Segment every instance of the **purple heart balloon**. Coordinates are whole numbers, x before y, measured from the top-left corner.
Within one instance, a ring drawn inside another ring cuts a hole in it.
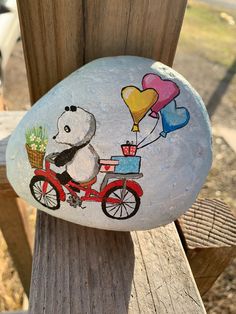
[[[170,80],[164,80],[159,76],[155,74],[149,73],[151,74],[147,74],[143,77],[142,82],[143,89],[152,88],[156,90],[159,96],[158,100],[155,103],[152,107],[151,110],[150,116],[157,119],[159,118],[159,116],[158,112],[162,109],[176,97],[178,96],[180,92],[179,88],[176,83]]]

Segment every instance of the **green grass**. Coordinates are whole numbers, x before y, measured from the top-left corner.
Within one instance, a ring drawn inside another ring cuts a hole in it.
[[[186,11],[184,22],[180,38],[179,46],[186,52],[197,53],[205,57],[210,61],[229,67],[234,61],[236,57],[236,25],[230,25],[220,17],[220,12],[225,12],[232,16],[233,16],[236,21],[236,11],[232,10],[230,11],[226,9],[222,10],[197,1],[189,1],[189,6]]]

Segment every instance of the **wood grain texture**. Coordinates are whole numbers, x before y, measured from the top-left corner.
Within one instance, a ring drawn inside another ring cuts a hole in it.
[[[30,305],[30,313],[61,313],[65,314],[70,313],[117,313],[121,314],[128,313],[204,313],[204,308],[198,292],[193,282],[192,275],[175,228],[173,224],[150,231],[129,233],[125,232],[115,232],[98,230],[77,225],[54,218],[42,212],[38,212],[38,219],[31,286]]]
[[[85,60],[86,62],[102,56],[123,55],[135,55],[147,57],[160,61],[168,65],[172,65],[174,57],[186,4],[185,0],[170,1],[142,0],[89,0],[84,2],[84,6],[85,12],[84,16],[85,22]]]
[[[30,232],[25,210],[25,205],[24,201],[19,198],[15,197],[8,197],[0,195],[0,227],[8,247],[9,251],[14,263],[16,268],[25,291],[29,297],[30,283],[31,278],[32,256],[32,235]]]
[[[126,313],[128,308],[131,313],[146,313],[147,308],[152,314],[157,309],[162,313],[168,305],[174,303],[170,309],[181,312],[181,307],[184,302],[176,303],[174,291],[179,291],[183,299],[189,295],[195,295],[195,299],[200,305],[201,301],[197,301],[197,293],[182,251],[177,234],[173,225],[148,232],[132,233],[131,238],[129,233],[119,233],[105,232],[81,227],[70,224],[47,216],[47,222],[41,222],[45,219],[40,216],[40,225],[38,219],[38,237],[35,245],[40,247],[35,253],[36,265],[34,269],[34,276],[39,276],[45,283],[40,282],[38,278],[31,281],[36,284],[31,290],[33,295],[31,305],[38,307],[37,300],[42,300],[41,296],[37,290],[41,290],[42,285],[49,285],[48,280],[54,285],[59,284],[61,289],[64,282],[70,282],[73,287],[71,291],[78,291],[82,289],[86,295],[81,294],[79,299],[68,295],[71,309],[79,307],[77,306],[90,308],[90,303],[94,302],[99,310],[103,305],[109,312],[120,297],[123,303],[117,303],[118,313]],[[5,153],[8,137],[19,121],[24,116],[25,112],[1,112],[0,117],[0,133],[4,139],[0,143],[1,174],[4,175],[4,181],[12,193],[13,191],[6,177],[5,160]],[[47,262],[49,267],[48,272],[52,272],[55,278],[40,277]],[[97,288],[108,289],[104,294],[105,302],[98,293]],[[48,313],[53,313],[54,304],[48,303]],[[55,268],[57,273],[66,272],[64,279],[58,277],[55,273]],[[68,252],[67,245],[64,241],[68,241],[72,245]],[[86,236],[89,242],[77,240]],[[89,277],[96,277],[89,286]],[[46,294],[47,300],[56,296]],[[1,197],[3,192],[3,179],[1,182]],[[124,281],[117,286],[120,277]],[[125,286],[126,299],[122,294]],[[99,285],[93,284],[94,280],[99,281]],[[67,231],[71,229],[72,234],[68,235]],[[9,235],[15,237],[15,231]],[[64,260],[68,268],[64,269]],[[91,268],[95,274],[89,274]],[[99,246],[99,253],[94,249]],[[74,256],[67,259],[67,254]],[[53,294],[60,293],[53,289]],[[115,278],[113,274],[119,270]],[[48,228],[46,233],[42,228]],[[50,246],[44,242],[50,241]],[[115,287],[111,287],[111,280]],[[172,269],[168,268],[171,262]],[[64,230],[62,236],[60,229]],[[104,270],[102,265],[107,265]],[[61,239],[56,240],[52,236]],[[108,259],[112,265],[108,265]],[[97,265],[99,259],[101,265]],[[84,267],[82,273],[80,267]],[[186,268],[188,276],[186,280]],[[191,308],[191,302],[187,305]],[[48,227],[49,221],[52,226]],[[111,293],[112,299],[108,298]],[[60,245],[57,241],[62,241]],[[60,237],[57,232],[60,231]],[[83,304],[80,303],[83,298]]]
[[[25,112],[10,112],[4,111],[0,113],[0,227],[6,242],[11,256],[15,265],[26,294],[29,295],[32,260],[32,236],[29,228],[25,210],[26,206],[23,200],[17,197],[8,180],[6,174],[6,163],[5,156],[6,148],[9,136],[23,116]]]
[[[5,197],[17,197],[17,195],[15,191],[14,191],[7,178],[6,173],[6,167],[4,166],[0,166],[0,198]]]
[[[149,57],[168,64],[172,65],[187,0],[178,0],[173,4],[173,0],[87,0],[67,1],[63,0],[49,1],[51,0],[34,1],[20,0],[18,5],[21,28],[31,98],[32,104],[59,81],[79,67],[84,63],[99,57],[128,54]]]
[[[130,0],[130,13],[128,30],[127,35],[126,54],[136,55],[136,54],[157,60],[171,66],[173,62],[183,18],[187,1],[180,0],[174,1],[139,0],[138,0]]]
[[[137,233],[124,233],[103,231],[79,226],[52,217],[42,212],[38,212],[30,298],[30,313],[64,313],[146,313],[206,313],[181,246],[174,224],[152,231]],[[178,0],[174,11],[171,7],[173,0],[149,1],[144,2],[156,11],[156,17],[162,22],[160,30],[163,39],[157,43],[154,34],[150,40],[148,49],[144,49],[150,35],[148,33],[151,28],[146,25],[154,23],[154,15],[144,22],[145,17],[141,12],[145,12],[142,1],[108,0],[67,1],[58,0],[51,2],[50,0],[18,1],[24,45],[32,101],[36,100],[54,84],[84,62],[98,57],[131,53],[147,57],[158,58],[162,61],[168,60],[168,64],[172,63],[184,12],[186,0]],[[55,62],[63,50],[67,52],[64,56],[66,64]],[[134,31],[135,26],[141,30],[139,23],[145,24],[143,36]],[[136,13],[132,13],[136,6],[140,7],[140,20],[135,20]],[[66,45],[62,38],[66,38],[71,32],[71,39]],[[161,3],[161,11],[157,11],[156,2]],[[70,11],[64,6],[71,6],[78,9]],[[172,17],[171,27],[168,28],[168,17]],[[76,56],[69,61],[71,54]],[[59,7],[64,4],[63,12]],[[167,18],[161,20],[163,14]],[[74,40],[80,38],[80,43]]]
[[[100,57],[122,55],[126,54],[127,34],[129,23],[129,18],[131,6],[131,0],[89,0],[84,2],[84,10],[85,47],[85,62],[87,62]]]
[[[236,220],[226,205],[222,202],[218,200],[211,200],[206,199],[196,201],[193,205],[178,221],[182,234],[185,245],[186,253],[201,295],[205,294],[211,287],[220,274],[236,255]]]
[[[48,0],[35,1],[21,0],[18,3],[19,16],[22,32],[22,37],[28,78],[31,101],[33,103],[37,100],[59,81],[82,65],[84,58],[83,54],[84,48],[83,10],[82,0],[71,1],[59,0],[54,1]]]

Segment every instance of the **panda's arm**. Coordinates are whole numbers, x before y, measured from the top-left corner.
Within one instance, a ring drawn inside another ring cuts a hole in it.
[[[78,147],[74,146],[74,147],[67,149],[63,151],[55,158],[54,162],[57,167],[61,167],[64,166],[71,161],[74,157],[74,156],[78,150]]]

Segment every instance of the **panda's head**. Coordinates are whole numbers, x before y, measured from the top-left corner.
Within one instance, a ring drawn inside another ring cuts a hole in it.
[[[65,110],[62,114],[58,119],[58,123],[57,125],[58,129],[58,133],[53,137],[57,143],[66,144],[72,146],[84,144],[90,142],[95,133],[96,127],[96,122],[95,118],[92,114],[85,110],[79,107],[73,106],[65,106]]]

